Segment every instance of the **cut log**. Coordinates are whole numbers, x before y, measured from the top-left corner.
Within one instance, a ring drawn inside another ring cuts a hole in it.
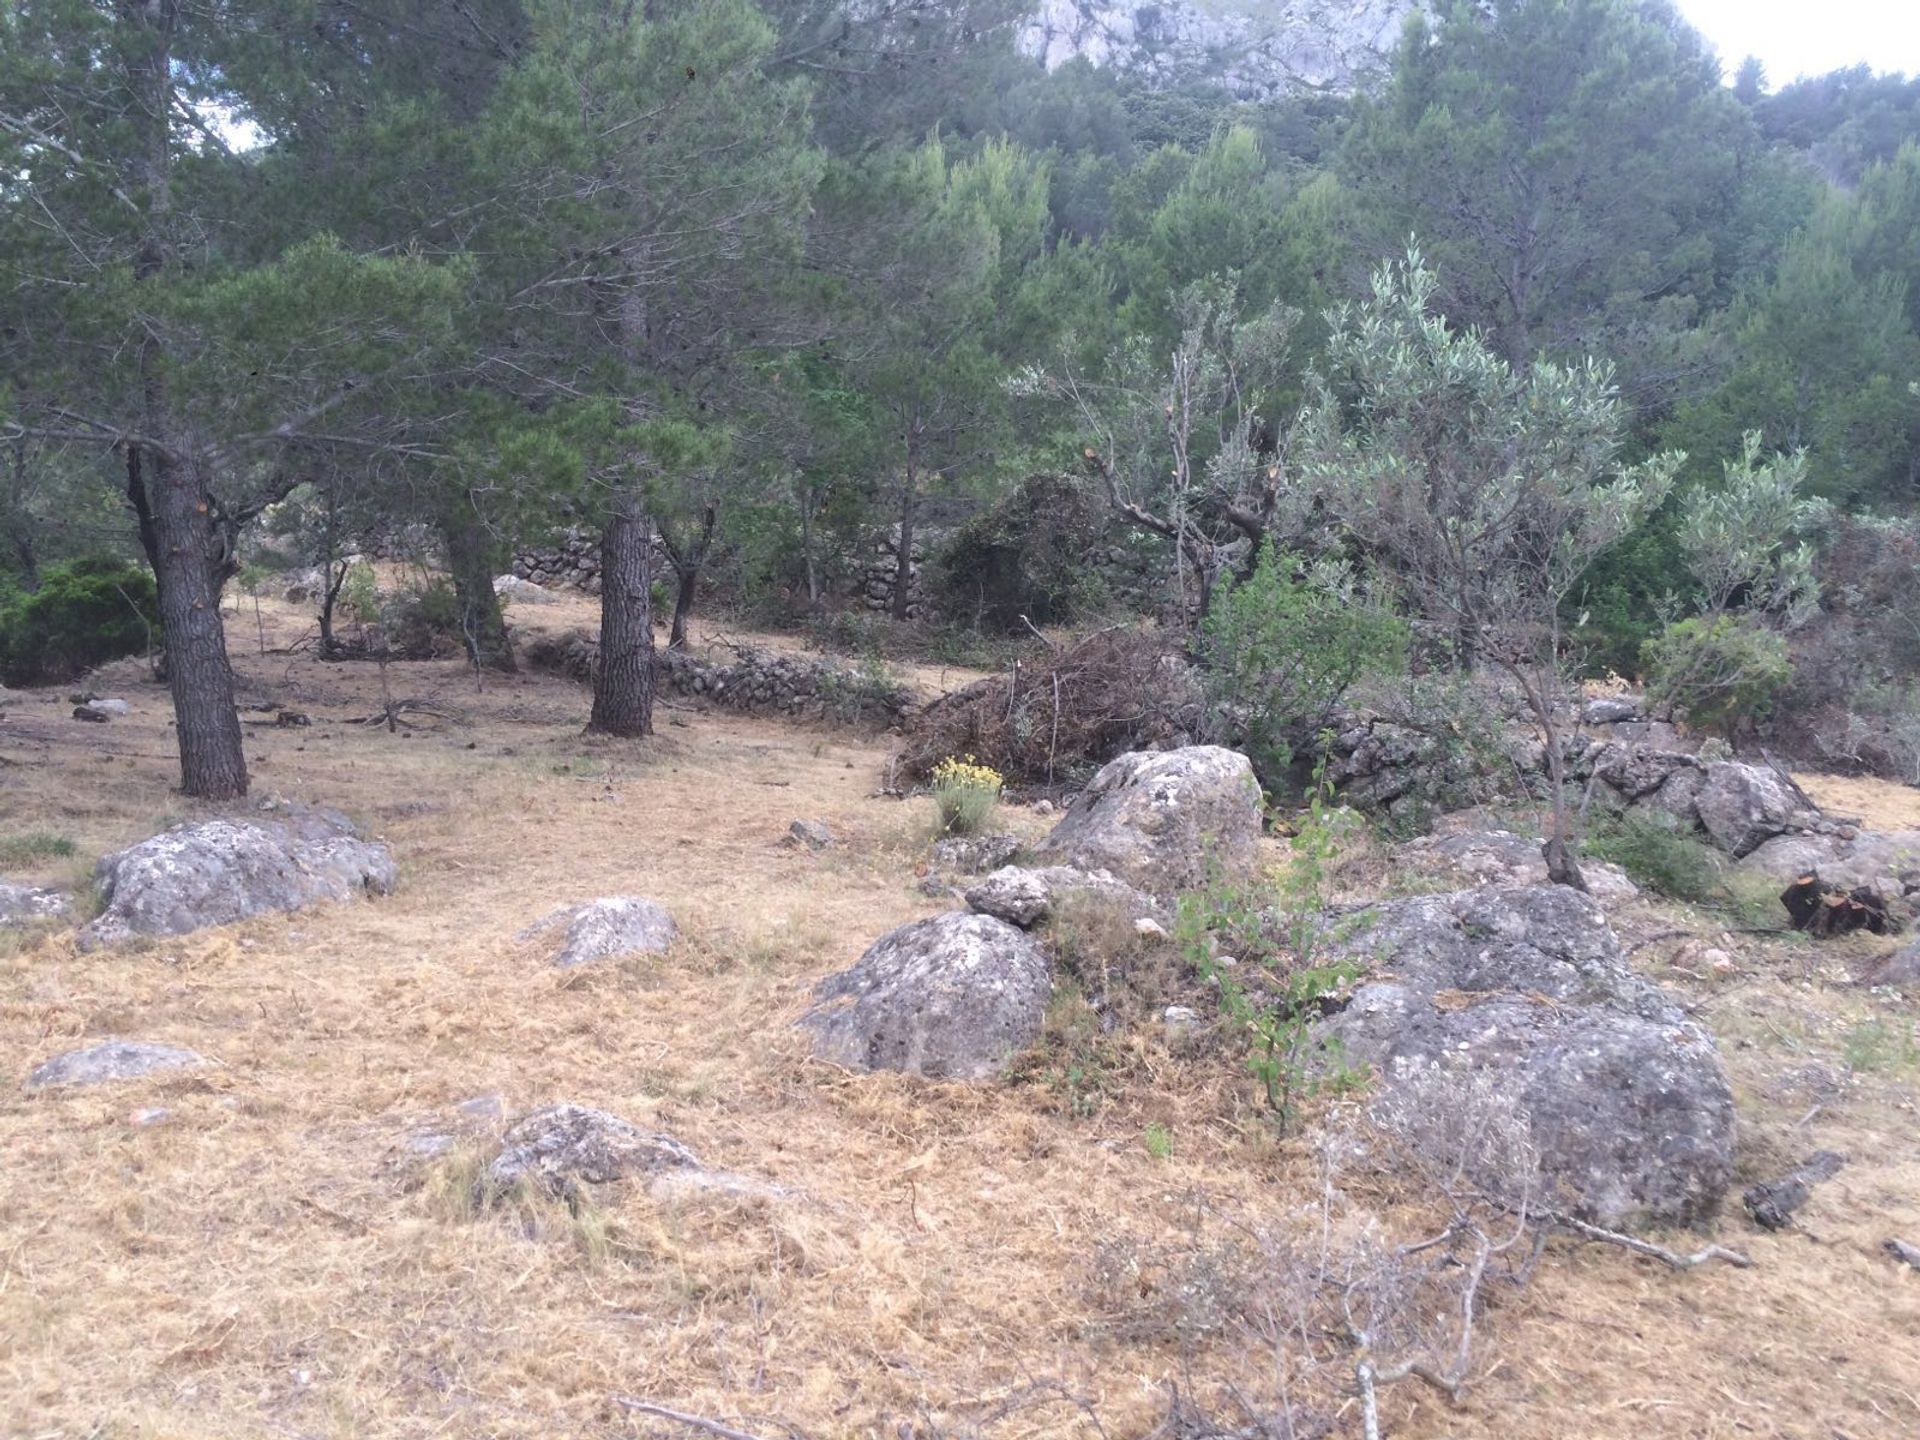
[[[1780,896],[1793,928],[1819,938],[1848,934],[1863,929],[1877,935],[1896,934],[1901,929],[1900,922],[1890,911],[1885,898],[1869,887],[1859,887],[1849,891],[1824,883],[1815,871],[1797,877]]]

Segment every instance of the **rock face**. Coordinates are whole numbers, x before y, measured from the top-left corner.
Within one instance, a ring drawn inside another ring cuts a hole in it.
[[[34,1069],[26,1082],[29,1090],[111,1082],[137,1078],[159,1071],[204,1066],[206,1059],[190,1049],[154,1043],[113,1039],[54,1057]]]
[[[1134,752],[1122,755],[1101,769],[1034,854],[1043,861],[1089,871],[1107,870],[1120,879],[1155,895],[1169,895],[1204,885],[1212,878],[1246,873],[1255,863],[1261,829],[1261,793],[1246,756],[1220,747],[1198,746],[1159,752]]]
[[[1047,921],[1068,896],[1095,896],[1127,911],[1130,918],[1160,920],[1165,913],[1156,901],[1105,871],[1088,872],[1063,866],[1034,869],[1010,866],[993,871],[964,892],[967,905],[975,912],[1000,919],[1026,930]]]
[[[177,935],[270,912],[297,910],[318,901],[345,901],[365,892],[388,893],[396,880],[396,868],[386,845],[362,839],[345,817],[329,810],[293,806],[272,817],[244,820],[221,819],[179,826],[101,859],[95,872],[106,904],[102,914],[79,933],[82,950],[137,936]]]
[[[69,897],[58,891],[0,881],[0,929],[65,918],[72,910]]]
[[[1194,0],[1168,0],[1139,6],[1116,4],[1109,0],[1044,0],[1018,36],[1019,49],[1053,69],[1076,57],[1142,77],[1156,86],[1195,80],[1217,84],[1240,96],[1263,97],[1307,89],[1349,91],[1384,66],[1415,0],[1248,0],[1237,6],[1203,5]]]
[[[503,1189],[525,1182],[537,1184],[562,1197],[574,1194],[580,1184],[605,1185],[636,1176],[651,1176],[673,1170],[698,1170],[699,1162],[687,1148],[668,1135],[645,1131],[605,1111],[573,1104],[555,1104],[530,1113],[511,1125],[503,1137],[501,1150],[486,1169],[488,1184]]]
[[[852,968],[824,979],[814,992],[815,1003],[799,1022],[812,1035],[816,1055],[856,1069],[891,1069],[937,1079],[972,1080],[998,1074],[1015,1054],[1038,1039],[1052,988],[1047,958],[1021,930],[992,916],[955,912],[900,926],[875,942]]]
[[[1800,803],[1786,784],[1770,770],[1734,762],[1709,763],[1696,802],[1700,823],[1718,846],[1738,859],[1747,855],[1771,838],[1788,832]]]
[[[1630,970],[1613,933],[1591,900],[1563,887],[1475,890],[1380,905],[1328,947],[1369,967],[1347,1007],[1316,1027],[1319,1038],[1340,1041],[1347,1063],[1366,1062],[1388,1086],[1433,1064],[1495,1073],[1528,1116],[1546,1178],[1562,1192],[1558,1202],[1599,1223],[1693,1222],[1713,1213],[1731,1181],[1735,1118],[1728,1082],[1711,1039],[1656,988]]]
[[[519,934],[526,941],[564,927],[562,940],[551,961],[560,968],[572,968],[595,961],[635,954],[664,953],[678,932],[672,917],[659,904],[641,897],[609,897],[557,909]]]

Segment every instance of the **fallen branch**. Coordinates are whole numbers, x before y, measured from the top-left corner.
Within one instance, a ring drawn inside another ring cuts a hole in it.
[[[1709,1244],[1689,1255],[1684,1255],[1640,1238],[1603,1228],[1567,1215],[1553,1214],[1547,1217],[1551,1223],[1587,1239],[1616,1245],[1642,1255],[1658,1260],[1672,1268],[1682,1270],[1695,1268],[1712,1260],[1719,1259],[1737,1268],[1751,1268],[1752,1260],[1742,1253],[1714,1244]]]
[[[734,1428],[709,1418],[683,1412],[630,1396],[614,1394],[613,1401],[625,1409],[666,1419],[719,1437],[723,1440],[764,1440],[753,1433]]]

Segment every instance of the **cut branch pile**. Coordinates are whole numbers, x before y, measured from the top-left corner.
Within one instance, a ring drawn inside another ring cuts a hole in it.
[[[1204,739],[1208,721],[1204,701],[1190,668],[1163,635],[1136,629],[1110,629],[928,704],[911,722],[900,769],[911,780],[925,780],[941,759],[968,755],[1002,773],[1010,782],[1037,785],[1080,783],[1118,753]]]

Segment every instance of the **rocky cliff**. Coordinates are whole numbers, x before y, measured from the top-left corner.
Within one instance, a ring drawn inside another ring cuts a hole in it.
[[[1159,86],[1197,80],[1214,83],[1252,99],[1301,91],[1349,92],[1383,67],[1407,15],[1420,0],[1162,0],[1134,5],[1120,0],[1041,0],[1041,7],[1020,34],[1020,48],[1052,69],[1079,55],[1099,67],[1130,71]]]

